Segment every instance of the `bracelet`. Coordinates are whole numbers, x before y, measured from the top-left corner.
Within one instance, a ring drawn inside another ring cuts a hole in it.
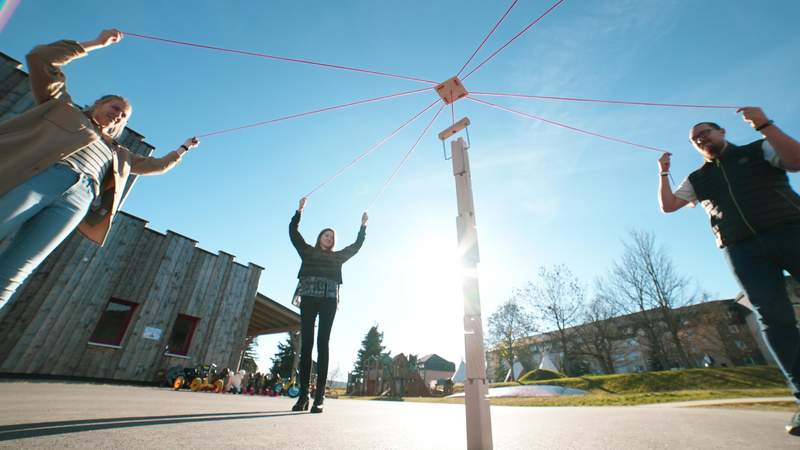
[[[761,130],[773,125],[774,121],[772,120],[768,120],[768,121],[761,125],[755,128],[756,131],[761,131]]]
[[[662,171],[661,173],[660,171],[660,176],[668,176],[669,174],[669,172],[667,171]]]
[[[189,150],[189,149],[186,145],[182,144],[179,148],[183,148],[187,153]]]

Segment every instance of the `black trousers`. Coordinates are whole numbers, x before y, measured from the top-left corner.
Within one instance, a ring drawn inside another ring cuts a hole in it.
[[[337,308],[337,299],[303,296],[301,302],[301,346],[300,369],[300,397],[308,397],[312,360],[311,356],[314,343],[314,329],[317,316],[319,316],[319,327],[317,335],[317,383],[315,401],[322,401],[324,397],[329,360],[329,339]]]

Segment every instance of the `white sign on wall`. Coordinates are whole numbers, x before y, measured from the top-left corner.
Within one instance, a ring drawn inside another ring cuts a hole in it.
[[[142,336],[143,338],[157,341],[161,339],[162,331],[160,328],[150,327],[145,327]]]

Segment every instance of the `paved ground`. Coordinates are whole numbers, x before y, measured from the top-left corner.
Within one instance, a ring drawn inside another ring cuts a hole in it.
[[[464,405],[342,400],[328,400],[324,414],[291,413],[291,399],[195,393],[153,388],[67,383],[0,381],[0,448],[102,448],[107,449],[152,448],[186,449],[195,448],[236,449],[240,448],[353,449],[435,449],[466,448]],[[552,408],[492,407],[494,449],[800,449],[800,438],[784,434],[783,427],[789,417],[786,413],[776,412],[671,407],[662,405],[658,407],[568,407]]]

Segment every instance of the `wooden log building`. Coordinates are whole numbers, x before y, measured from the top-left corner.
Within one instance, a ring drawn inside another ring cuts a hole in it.
[[[0,375],[35,375],[154,382],[171,366],[192,366],[215,363],[220,367],[238,368],[247,337],[287,331],[294,336],[299,327],[299,314],[256,292],[263,267],[254,264],[244,265],[234,261],[234,256],[221,251],[217,255],[199,248],[196,241],[172,231],[162,233],[148,228],[145,220],[120,211],[104,248],[98,247],[75,232],[47,259],[20,292],[0,310]],[[33,107],[27,76],[17,61],[0,52],[0,122]],[[120,141],[132,151],[144,155],[151,155],[155,149],[139,134],[127,128]],[[137,178],[131,175],[125,193],[126,197]]]

